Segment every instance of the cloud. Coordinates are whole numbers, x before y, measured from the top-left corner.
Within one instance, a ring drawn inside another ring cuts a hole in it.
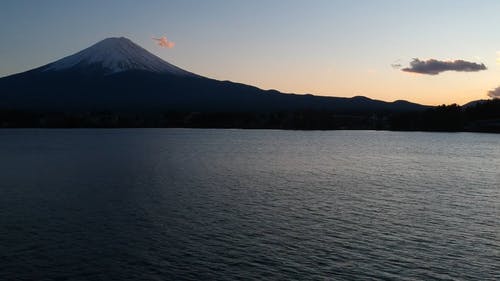
[[[400,69],[402,68],[401,59],[397,59],[399,60],[394,61],[391,65],[392,68],[396,69]]]
[[[497,88],[488,92],[488,96],[492,98],[500,98],[500,87],[497,87]]]
[[[485,70],[488,68],[483,64],[475,63],[462,60],[448,61],[442,61],[434,59],[422,60],[416,58],[410,63],[410,67],[401,69],[402,71],[414,73],[424,74],[431,75],[437,75],[441,73],[446,71],[469,72],[475,72]]]
[[[153,38],[153,40],[157,41],[157,44],[162,47],[172,49],[170,48],[174,48],[175,44],[174,42],[168,40],[167,37],[164,36],[160,38]]]

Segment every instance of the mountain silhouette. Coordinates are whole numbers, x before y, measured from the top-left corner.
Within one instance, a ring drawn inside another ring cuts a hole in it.
[[[34,111],[78,112],[84,111],[139,112],[180,111],[185,112],[264,112],[310,110],[324,110],[345,113],[375,111],[401,111],[420,110],[426,107],[405,101],[385,102],[362,97],[345,98],[290,94],[284,94],[274,90],[264,90],[248,85],[226,81],[220,81],[200,76],[175,66],[150,53],[127,38],[120,37],[105,39],[82,51],[54,62],[26,72],[0,78],[0,109]]]

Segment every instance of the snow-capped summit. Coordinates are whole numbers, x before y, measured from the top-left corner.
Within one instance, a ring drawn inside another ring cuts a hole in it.
[[[105,74],[111,74],[131,70],[139,70],[160,73],[171,74],[181,76],[195,76],[194,74],[177,67],[152,54],[146,50],[125,37],[114,37],[105,39],[75,54],[66,57],[48,65],[42,68],[43,71],[55,71],[90,68],[95,69],[97,68]]]

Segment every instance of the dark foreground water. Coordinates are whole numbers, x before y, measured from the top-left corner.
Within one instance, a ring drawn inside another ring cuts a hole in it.
[[[318,132],[218,130],[131,130],[0,130],[0,280],[274,280],[361,280],[374,279],[397,280],[500,280],[500,135],[350,131]]]

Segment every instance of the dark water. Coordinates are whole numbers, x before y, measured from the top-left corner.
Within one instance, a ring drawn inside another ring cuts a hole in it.
[[[0,130],[0,280],[294,280],[491,280],[500,279],[500,135],[350,131],[323,132],[154,129],[146,130]]]

